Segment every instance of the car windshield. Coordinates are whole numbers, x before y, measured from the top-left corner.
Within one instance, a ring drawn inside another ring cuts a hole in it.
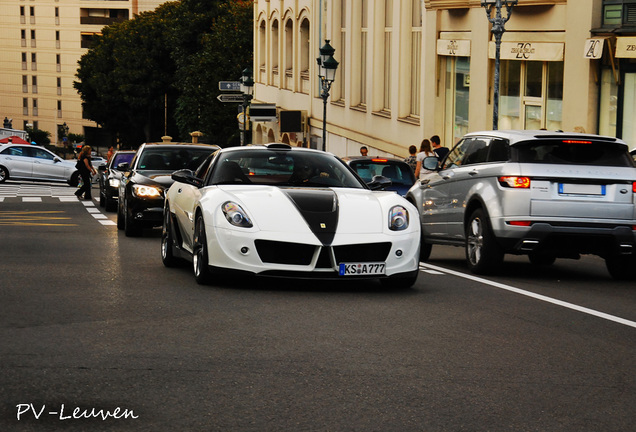
[[[223,153],[215,164],[210,180],[210,184],[256,184],[280,186],[305,187],[332,187],[365,188],[364,184],[359,181],[342,161],[331,155],[319,153],[294,151],[277,151],[269,150],[238,151]]]
[[[405,163],[397,163],[380,159],[375,160],[353,161],[349,164],[366,183],[371,182],[374,176],[380,175],[389,178],[393,184],[406,185],[412,185],[415,181],[412,169]]]
[[[184,169],[196,170],[209,154],[217,149],[212,147],[190,148],[164,148],[154,147],[145,149],[141,155],[136,169],[142,170],[163,171],[174,171]]]
[[[581,139],[563,139],[559,140],[535,140],[513,146],[512,159],[524,163],[557,164],[591,165],[600,166],[633,167],[634,163],[629,154],[625,145],[615,143]]]

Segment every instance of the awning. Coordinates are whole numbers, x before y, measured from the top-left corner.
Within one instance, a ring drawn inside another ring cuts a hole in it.
[[[29,142],[23,139],[18,136],[12,135],[14,136],[11,136],[0,139],[0,144],[5,144],[9,142],[10,138],[12,142],[14,144],[30,144]]]
[[[521,60],[544,61],[563,61],[564,55],[564,43],[558,42],[521,42],[501,42],[500,59],[507,60]],[[494,59],[495,57],[496,45],[494,41],[489,41],[489,58]]]
[[[608,37],[598,37],[594,38],[590,38],[585,41],[584,52],[584,58],[591,59],[601,59],[603,55],[604,42]]]

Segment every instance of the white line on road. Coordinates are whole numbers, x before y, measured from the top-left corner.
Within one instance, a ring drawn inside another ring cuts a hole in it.
[[[485,279],[475,276],[459,272],[436,266],[426,263],[425,267],[481,283],[512,292],[523,295],[556,305],[574,310],[604,319],[628,326],[636,328],[636,322],[577,305],[549,297],[527,291],[507,285]]]

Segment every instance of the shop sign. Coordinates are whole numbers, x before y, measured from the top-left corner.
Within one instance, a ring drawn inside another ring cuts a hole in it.
[[[523,42],[501,42],[500,59],[507,60],[526,60],[549,61],[563,61],[564,53],[564,43]],[[495,42],[491,41],[489,44],[489,58],[494,59],[496,48]]]
[[[636,37],[618,37],[616,41],[616,53],[615,57],[620,58],[636,58]]]
[[[588,59],[600,59],[602,58],[604,42],[605,38],[592,38],[586,40],[585,45],[584,53],[584,57]]]
[[[470,40],[451,40],[437,39],[437,54],[445,56],[454,56],[469,57],[471,48]]]

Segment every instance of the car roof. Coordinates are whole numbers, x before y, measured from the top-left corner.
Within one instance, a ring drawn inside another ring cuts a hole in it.
[[[506,139],[513,145],[519,142],[538,139],[561,139],[570,138],[577,139],[598,140],[627,145],[624,141],[614,137],[591,134],[559,131],[535,130],[486,130],[467,133],[463,137],[473,137],[486,136]]]
[[[279,143],[275,142],[261,145],[255,145],[253,144],[245,146],[223,148],[222,151],[223,153],[232,152],[238,151],[238,152],[250,150],[266,151],[277,150],[300,152],[311,154],[324,154],[332,156],[336,156],[334,154],[320,150],[301,147],[294,147],[284,143]]]
[[[159,146],[168,148],[171,147],[192,147],[205,148],[207,147],[220,148],[219,146],[211,144],[203,143],[181,142],[148,142],[141,145],[145,147],[150,146]]]

